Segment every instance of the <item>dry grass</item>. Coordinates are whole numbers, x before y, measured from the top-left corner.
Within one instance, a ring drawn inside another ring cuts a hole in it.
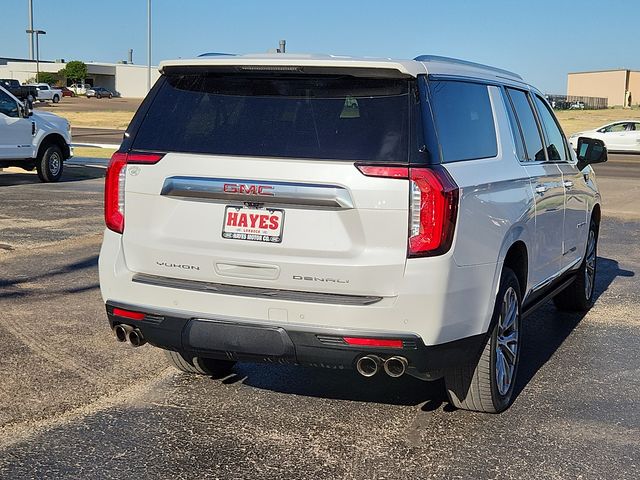
[[[110,158],[115,151],[114,149],[99,148],[77,147],[74,150],[74,157],[100,158]]]
[[[563,110],[555,112],[567,136],[580,131],[592,129],[618,120],[635,119],[640,121],[640,109],[636,108],[630,109],[615,108],[617,109],[591,110]]]
[[[131,111],[70,111],[68,112],[61,112],[57,114],[67,119],[73,127],[94,127],[120,129],[126,129],[132,118],[135,112]]]

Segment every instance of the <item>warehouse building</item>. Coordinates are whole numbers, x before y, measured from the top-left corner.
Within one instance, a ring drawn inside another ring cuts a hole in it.
[[[85,83],[106,88],[125,98],[144,98],[147,93],[147,67],[143,65],[136,65],[128,63],[114,63],[86,62],[88,72]],[[20,59],[0,58],[0,78],[16,79],[23,83],[35,77],[38,68],[35,61]],[[56,73],[67,65],[64,61],[46,61],[40,60],[38,69],[42,72]],[[157,66],[152,66],[151,73],[151,80],[152,86],[159,77]]]
[[[573,96],[600,97],[608,98],[608,106],[628,106],[640,104],[640,71],[624,69],[610,70],[568,73],[568,77],[567,96]]]

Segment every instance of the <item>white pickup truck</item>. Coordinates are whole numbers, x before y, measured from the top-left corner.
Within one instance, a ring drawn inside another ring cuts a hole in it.
[[[61,90],[52,87],[48,84],[43,83],[32,84],[38,89],[38,93],[37,100],[42,101],[48,100],[54,103],[58,103],[62,99],[63,95]]]
[[[0,168],[16,166],[29,171],[36,169],[40,180],[44,182],[56,182],[61,178],[63,171],[63,162],[72,156],[70,125],[67,120],[56,115],[46,112],[33,112],[24,104],[0,85]]]

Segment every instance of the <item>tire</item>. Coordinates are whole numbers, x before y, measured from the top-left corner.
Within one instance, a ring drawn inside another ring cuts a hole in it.
[[[60,99],[58,95],[55,95],[52,100],[54,104],[55,103],[57,103],[61,100]]]
[[[36,168],[39,179],[43,182],[57,182],[61,177],[63,173],[64,163],[64,157],[62,151],[59,146],[54,144],[47,147],[41,156],[36,161]]]
[[[592,218],[590,225],[585,256],[574,281],[566,288],[555,296],[553,299],[556,308],[561,311],[576,312],[583,312],[587,311],[594,305],[595,299],[594,291],[597,267],[597,256],[598,226]]]
[[[186,373],[214,376],[219,376],[229,374],[236,362],[232,361],[213,359],[198,357],[192,357],[180,352],[165,350],[165,355],[172,365],[179,370]]]
[[[516,380],[521,348],[521,296],[519,282],[514,272],[506,266],[503,270],[491,324],[492,329],[478,360],[464,366],[456,368],[445,374],[444,379],[450,403],[457,408],[487,413],[498,413],[505,410],[511,404]]]
[[[111,95],[110,93],[108,96],[109,99],[112,99],[113,97],[112,93]]]
[[[101,94],[97,94],[96,97],[97,99],[101,99],[102,98]]]

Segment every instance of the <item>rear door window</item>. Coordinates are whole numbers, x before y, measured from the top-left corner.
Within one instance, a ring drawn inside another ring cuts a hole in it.
[[[398,162],[408,162],[410,137],[410,79],[366,78],[347,75],[219,73],[166,74],[137,132],[132,147],[137,150],[145,150],[230,155]]]
[[[534,161],[545,161],[546,159],[542,140],[534,112],[526,92],[517,89],[507,88],[508,95],[510,99],[515,112],[518,123],[523,136],[526,150],[526,156],[525,160]]]
[[[567,152],[563,135],[557,122],[552,112],[545,102],[536,94],[534,98],[541,121],[546,134],[547,150],[548,159],[551,161],[567,161]]]
[[[493,157],[497,156],[497,141],[493,114],[487,85],[460,81],[429,81],[429,89],[432,107],[434,113],[437,134],[441,149],[443,162],[452,162],[483,158]]]

